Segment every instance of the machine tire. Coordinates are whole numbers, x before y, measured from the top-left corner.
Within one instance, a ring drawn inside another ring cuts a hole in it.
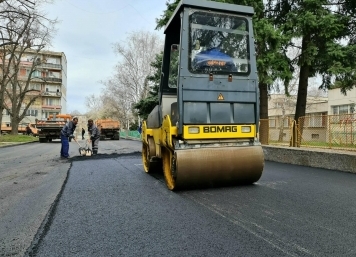
[[[161,166],[162,168],[162,163],[160,159],[155,157],[152,158],[150,155],[150,147],[144,143],[142,145],[142,159],[145,172],[151,174],[155,172],[160,172],[162,171]]]
[[[44,143],[47,142],[47,139],[41,138],[39,140],[40,143]]]
[[[173,154],[171,150],[162,147],[161,149],[162,153],[162,164],[164,176],[167,188],[170,190],[174,191],[176,188],[175,179],[173,176],[171,166],[173,159]]]
[[[151,169],[150,171],[150,163],[149,150],[147,145],[143,143],[142,144],[142,158],[144,169],[146,173],[150,173]]]

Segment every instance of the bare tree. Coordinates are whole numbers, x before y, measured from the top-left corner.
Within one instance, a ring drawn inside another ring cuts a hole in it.
[[[72,117],[78,116],[82,115],[81,112],[75,109],[75,110],[69,112]]]
[[[102,82],[105,87],[103,97],[110,108],[120,120],[122,124],[126,124],[133,119],[135,115],[133,105],[147,96],[150,86],[147,78],[154,73],[154,69],[151,65],[151,62],[155,60],[155,55],[162,50],[163,44],[159,37],[154,33],[143,31],[137,31],[128,35],[126,41],[122,43],[116,43],[114,46],[114,51],[120,58],[120,60],[116,67],[116,71],[112,78]]]
[[[101,96],[97,96],[94,94],[90,94],[92,95],[86,96],[85,100],[85,104],[88,110],[86,114],[89,117],[93,119],[97,119],[102,118],[103,102],[101,98],[102,98]]]
[[[114,80],[109,80],[105,85],[105,90],[103,95],[103,99],[106,105],[107,112],[112,116],[114,116],[121,121],[120,122],[123,126],[123,128],[128,128],[129,124],[134,118],[133,111],[134,113],[133,106],[134,102],[132,100],[130,92],[123,87],[118,87]]]
[[[41,84],[47,82],[40,78],[34,76],[35,72],[41,72],[41,60],[39,57],[39,53],[45,46],[50,44],[51,38],[54,32],[54,27],[57,21],[48,19],[37,9],[34,2],[24,0],[14,1],[1,1],[0,14],[2,18],[0,25],[1,30],[0,33],[0,42],[1,64],[2,68],[0,72],[0,99],[2,104],[0,106],[0,123],[2,120],[2,113],[4,108],[10,113],[12,128],[12,134],[18,134],[18,124],[24,117],[28,109],[36,100],[40,95],[40,90],[31,87],[31,82],[40,79]],[[39,4],[45,1],[35,1]]]

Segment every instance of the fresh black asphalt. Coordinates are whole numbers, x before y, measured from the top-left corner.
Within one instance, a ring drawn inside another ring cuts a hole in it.
[[[49,227],[42,232],[42,237],[32,249],[29,256],[356,256],[356,215],[356,175],[352,174],[285,164],[266,162],[263,176],[255,185],[221,188],[212,188],[174,192],[168,191],[161,175],[152,176],[143,172],[141,156],[136,153],[111,158],[73,161],[66,184],[58,202]]]

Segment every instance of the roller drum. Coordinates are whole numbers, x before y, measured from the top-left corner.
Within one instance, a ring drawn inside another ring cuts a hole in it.
[[[175,166],[174,177],[176,189],[183,188],[192,188],[204,186],[219,186],[226,185],[249,184],[256,182],[261,177],[264,165],[264,158],[263,151],[261,146],[249,146],[245,147],[208,148],[194,149],[176,150],[174,156]]]

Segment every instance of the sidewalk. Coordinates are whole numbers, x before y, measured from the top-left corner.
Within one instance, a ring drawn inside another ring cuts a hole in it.
[[[33,143],[38,142],[39,141],[32,141],[28,142],[0,142],[0,148],[8,147],[18,145]]]
[[[265,157],[265,160],[292,164],[332,170],[336,170],[345,172],[356,173],[356,152],[352,151],[339,150],[333,149],[309,148],[303,147],[299,148],[295,147],[283,147],[279,146],[263,145],[263,149]]]

